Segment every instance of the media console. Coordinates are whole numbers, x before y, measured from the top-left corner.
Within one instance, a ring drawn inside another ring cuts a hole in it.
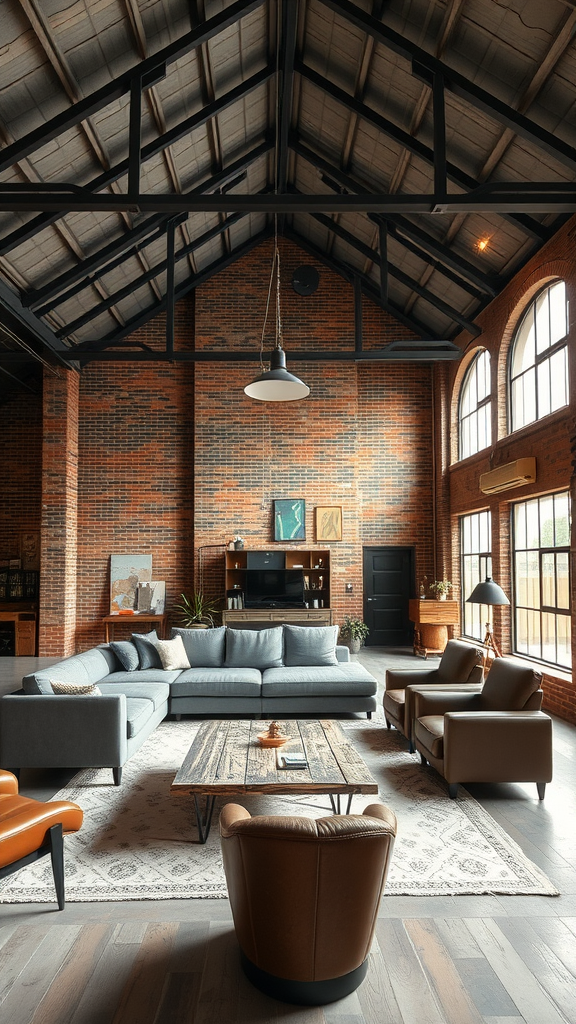
[[[223,622],[228,625],[246,623],[267,625],[271,622],[305,623],[321,625],[331,624],[330,597],[330,551],[326,549],[268,548],[258,549],[227,550],[225,554],[225,582],[226,596]]]

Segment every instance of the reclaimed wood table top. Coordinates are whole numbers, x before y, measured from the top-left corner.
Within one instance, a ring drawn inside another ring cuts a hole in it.
[[[378,793],[377,783],[338,722],[331,720],[284,720],[279,722],[283,734],[292,737],[282,748],[264,748],[258,743],[257,735],[266,731],[269,723],[261,721],[233,720],[203,722],[186,757],[171,786],[171,793],[175,795],[235,795],[251,793],[302,793],[337,794]],[[278,755],[284,752],[303,752],[308,762],[306,769],[287,769],[278,767]]]

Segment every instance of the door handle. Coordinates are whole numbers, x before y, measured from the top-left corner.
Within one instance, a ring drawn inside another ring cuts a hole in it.
[[[373,601],[376,599],[373,597],[367,597],[367,601]]]

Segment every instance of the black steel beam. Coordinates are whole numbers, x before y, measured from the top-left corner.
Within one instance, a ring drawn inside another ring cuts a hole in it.
[[[461,326],[475,337],[481,333],[481,329],[458,311],[393,264],[388,263],[388,274],[393,277],[447,317]],[[317,213],[312,216],[330,231],[361,253],[366,258],[372,261],[375,265],[380,266],[380,253],[364,243],[336,222],[323,214]]]
[[[17,185],[10,187],[9,183],[0,187],[0,209],[45,210],[45,214],[36,217],[8,235],[0,245],[0,255],[5,254],[73,209],[111,209],[115,211],[137,212],[146,208],[144,198],[140,195],[116,194],[111,207],[106,206],[107,195],[94,195],[107,187],[129,172],[130,158],[126,158],[82,186],[67,183],[59,185],[52,183]],[[220,98],[178,124],[142,148],[139,159],[142,163],[162,152],[185,135],[189,134],[267,81],[275,72],[274,65],[269,65],[226,93]],[[68,196],[68,201],[63,204],[34,202],[21,206],[21,197],[16,205],[1,206],[4,194],[17,196],[28,191],[38,199],[43,192],[49,195],[55,195],[59,192]],[[168,212],[179,212],[192,208],[182,205],[178,208]],[[80,202],[80,206],[69,205],[73,198]],[[86,206],[86,202],[95,204]]]
[[[0,185],[0,211],[39,209],[61,213],[76,211],[125,211],[132,212],[155,211],[170,214],[184,212],[222,212],[289,213],[321,211],[338,213],[347,212],[445,214],[483,212],[501,213],[508,210],[526,210],[539,213],[576,213],[576,186],[572,183],[536,183],[529,184],[529,191],[524,190],[519,183],[496,183],[488,193],[483,186],[474,193],[449,196],[447,201],[433,194],[380,194],[372,193],[360,195],[244,195],[232,193],[199,197],[189,194],[142,194],[133,200],[122,194],[95,195],[77,190],[66,192],[67,186],[60,186],[61,191],[35,191],[10,184]]]
[[[429,327],[421,322],[415,317],[406,315],[401,308],[391,301],[383,303],[379,292],[372,284],[367,276],[359,273],[356,269],[332,256],[329,256],[294,229],[287,227],[284,235],[301,248],[353,286],[355,275],[361,280],[363,290],[377,306],[387,312],[420,338],[425,338],[437,340],[435,333],[430,331]]]
[[[287,187],[289,150],[288,145],[292,113],[294,68],[294,61],[298,15],[298,4],[290,0],[283,0],[282,7],[281,73],[279,91],[279,110],[276,114],[279,118],[278,132],[277,177],[278,188],[279,192],[285,192]]]
[[[442,74],[446,86],[456,95],[465,100],[520,136],[546,151],[573,169],[576,167],[576,149],[474,83],[367,13],[348,0],[321,0],[322,3],[390,49],[412,62],[413,73],[431,85],[435,74]]]
[[[462,257],[458,256],[450,249],[420,227],[416,228],[411,222],[399,216],[390,216],[385,219],[402,228],[402,233],[414,238],[425,252],[435,256],[442,264],[455,271],[462,280],[462,287],[466,287],[465,280],[494,298],[499,292],[504,284],[492,276],[485,274]],[[365,188],[352,177],[317,154],[294,137],[291,140],[291,146],[295,152],[320,171],[334,179],[337,184],[351,192],[363,195]],[[383,218],[371,216],[375,223],[380,224]],[[397,239],[403,243],[403,239]]]
[[[152,242],[166,230],[167,219],[161,216],[156,216],[144,222],[81,262],[76,266],[42,288],[30,292],[21,300],[27,305],[34,307],[42,305],[42,310],[38,309],[38,315],[53,307],[48,303],[58,295],[57,305],[84,288],[131,256],[136,249],[130,249],[131,244],[143,239],[142,248]],[[272,141],[265,141],[218,173],[190,191],[190,195],[207,193],[221,186],[223,182],[234,177],[252,163],[268,152],[273,146]],[[75,281],[80,281],[78,288],[62,291]],[[157,228],[158,234],[150,238],[146,237]],[[112,260],[116,253],[120,256],[120,260]]]
[[[141,62],[89,96],[68,108],[21,139],[0,151],[0,171],[5,170],[29,155],[36,149],[51,141],[80,122],[85,120],[128,92],[135,77],[142,79],[144,87],[149,86],[163,72],[164,68],[228,28],[260,6],[265,0],[238,0],[217,15]]]
[[[419,340],[411,347],[408,340],[391,341],[385,349],[339,350],[289,350],[290,362],[400,362],[423,361],[430,362],[460,359],[464,353],[449,341]],[[87,349],[77,355],[77,361],[83,364],[94,361],[104,362],[211,363],[257,362],[258,351],[232,349],[165,352],[148,349],[133,350],[116,348],[104,350]],[[0,354],[0,364],[9,359],[14,353]]]
[[[23,307],[17,295],[12,291],[0,279],[0,314],[4,325],[16,336],[29,344],[38,343],[49,350],[56,360],[61,364],[68,365],[67,359],[68,347],[53,334],[49,327],[29,310]]]
[[[167,298],[165,294],[162,298],[112,333],[95,341],[86,341],[68,349],[71,358],[80,362],[87,362],[91,357],[86,358],[86,351],[90,350],[90,346],[99,346],[94,351],[117,344],[162,312],[166,309]],[[272,229],[266,228],[235,250],[211,264],[198,274],[194,275],[175,289],[175,302],[180,300],[192,290],[248,253],[263,241],[270,237]],[[174,352],[172,359],[176,356]]]
[[[300,61],[296,61],[296,70],[320,89],[375,127],[381,132],[424,161],[436,168],[436,152],[424,144],[383,116]],[[465,191],[470,192],[480,187],[480,182],[453,163],[446,160],[444,141],[440,179],[448,178]],[[509,215],[507,211],[502,211],[502,215],[511,220],[521,229],[542,241],[546,236],[546,231],[538,222],[529,217]],[[438,194],[447,192],[444,185]]]

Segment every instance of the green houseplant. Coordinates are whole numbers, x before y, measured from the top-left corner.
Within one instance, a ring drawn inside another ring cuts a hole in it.
[[[360,649],[369,634],[369,628],[360,618],[351,617],[347,615],[340,627],[339,634],[339,638],[349,646],[352,653],[357,653]]]
[[[205,628],[214,627],[214,621],[213,616],[218,610],[216,601],[211,598],[203,596],[203,593],[194,591],[191,597],[181,594],[181,602],[174,605],[175,611],[179,613],[178,624],[187,628]]]
[[[446,579],[438,580],[431,583],[429,589],[436,594],[437,599],[442,600],[446,600],[448,594],[453,586],[450,581]]]

